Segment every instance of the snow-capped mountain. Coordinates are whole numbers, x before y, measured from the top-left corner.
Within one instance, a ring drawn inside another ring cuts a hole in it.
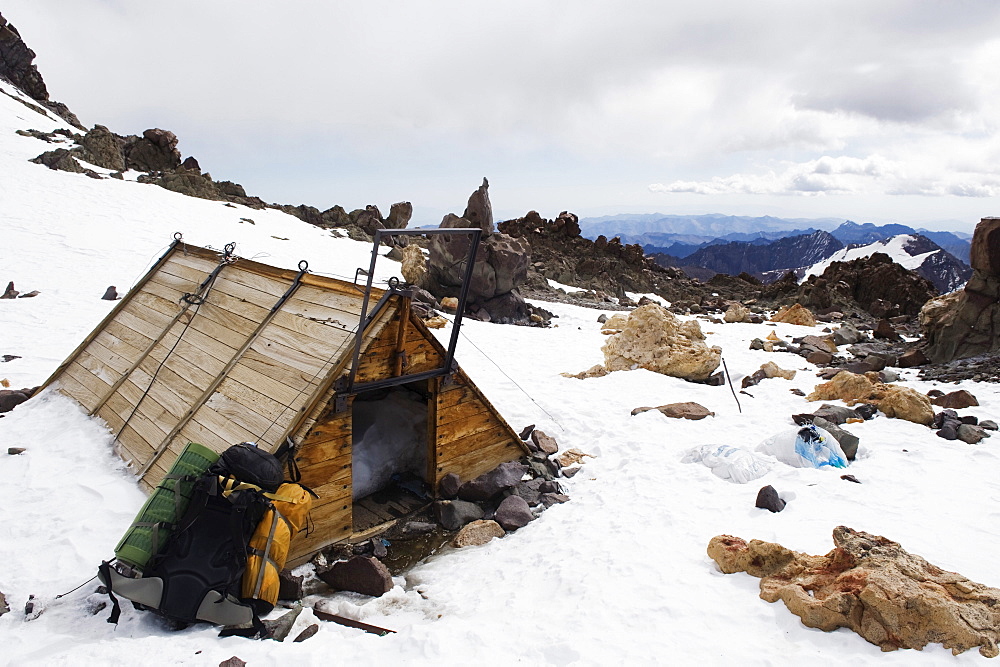
[[[930,280],[940,292],[946,293],[962,287],[968,280],[972,272],[971,268],[960,261],[929,239],[921,235],[904,234],[858,246],[849,246],[810,266],[803,274],[803,280],[811,275],[821,275],[831,263],[838,261],[847,261],[867,257],[877,252],[886,254],[903,267],[915,271]]]

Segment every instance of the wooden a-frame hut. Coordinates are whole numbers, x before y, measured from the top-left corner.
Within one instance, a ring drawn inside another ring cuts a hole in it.
[[[360,486],[384,483],[387,476],[417,478],[433,496],[442,477],[455,472],[464,482],[526,453],[522,441],[468,377],[455,363],[445,366],[455,348],[444,348],[410,309],[409,292],[392,288],[386,291],[307,273],[303,262],[299,271],[281,269],[233,256],[231,245],[224,253],[184,244],[178,235],[173,245],[46,382],[107,423],[116,438],[117,452],[128,462],[147,491],[155,487],[188,442],[197,442],[220,452],[232,444],[249,441],[273,452],[290,438],[304,483],[319,495],[312,511],[314,530],[293,540],[289,562],[294,565],[330,543],[362,539],[430,501],[415,494],[369,493]],[[382,455],[381,443],[398,439],[396,448]],[[368,314],[369,297],[380,301]]]

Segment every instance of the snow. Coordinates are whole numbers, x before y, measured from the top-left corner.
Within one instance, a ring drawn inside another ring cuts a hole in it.
[[[532,422],[568,447],[595,455],[574,478],[562,481],[572,501],[553,507],[525,528],[479,548],[445,549],[395,580],[397,587],[378,600],[343,592],[322,597],[322,608],[398,631],[383,638],[324,622],[316,636],[299,644],[217,637],[217,629],[202,625],[171,632],[155,616],[125,607],[118,627],[108,624],[91,579],[101,559],[108,558],[144,499],[133,478],[110,450],[110,433],[66,398],[47,391],[0,418],[0,442],[28,450],[19,456],[0,455],[0,585],[13,611],[0,617],[4,664],[215,665],[235,654],[252,665],[352,663],[434,665],[511,665],[708,664],[775,665],[840,662],[860,664],[972,664],[983,660],[974,650],[955,658],[939,646],[885,654],[847,629],[827,633],[805,627],[781,605],[759,600],[757,580],[745,574],[723,575],[706,555],[707,542],[719,533],[769,540],[816,555],[832,549],[831,530],[840,524],[892,538],[933,563],[989,585],[1000,586],[993,555],[1000,550],[997,436],[977,446],[941,440],[925,427],[883,417],[847,427],[863,442],[859,458],[846,471],[794,468],[775,462],[765,476],[744,486],[721,479],[703,465],[681,462],[685,452],[699,445],[729,445],[753,449],[768,437],[793,427],[790,415],[817,408],[789,390],[810,391],[818,381],[812,365],[792,354],[749,350],[749,341],[773,331],[786,338],[820,331],[795,325],[702,324],[709,345],[720,345],[734,378],[751,373],[768,359],[798,372],[793,380],[767,379],[735,400],[728,387],[711,387],[638,370],[579,381],[561,376],[602,362],[599,311],[561,303],[542,303],[559,317],[551,329],[505,326],[465,319],[456,359],[517,431]],[[14,388],[41,384],[114,305],[99,298],[109,284],[123,291],[160,255],[178,229],[193,243],[218,247],[235,240],[238,254],[289,268],[306,258],[312,270],[348,277],[369,264],[370,246],[334,236],[277,211],[258,211],[185,197],[153,186],[56,172],[25,161],[53,146],[13,132],[17,129],[51,130],[58,125],[0,94],[0,279],[38,297],[0,301],[0,353],[21,355],[0,368]],[[671,420],[654,410],[631,416],[632,408],[695,400],[717,414],[701,421]],[[987,419],[1000,417],[1000,391],[996,385],[966,382],[941,389],[967,388],[982,404],[961,412]],[[758,488],[772,484],[789,505],[778,515],[752,507]],[[924,391],[937,386],[904,369],[902,384]],[[398,266],[380,259],[380,280]],[[36,612],[26,618],[22,610],[32,594]],[[862,485],[840,480],[841,471],[856,475]],[[315,620],[307,609],[296,629]],[[447,340],[450,326],[435,333]]]
[[[867,245],[839,250],[834,255],[815,264],[807,269],[800,282],[805,280],[812,275],[821,275],[834,261],[845,262],[867,257],[877,252],[887,254],[893,261],[910,270],[916,270],[931,255],[940,250],[935,250],[915,255],[911,255],[904,250],[907,244],[913,242],[914,238],[909,235],[898,235],[889,239],[876,241]]]

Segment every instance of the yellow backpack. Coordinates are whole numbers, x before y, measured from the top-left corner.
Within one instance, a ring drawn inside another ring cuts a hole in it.
[[[264,602],[268,611],[277,602],[279,590],[279,574],[287,559],[292,538],[305,526],[312,503],[313,494],[300,484],[286,482],[281,485],[274,494],[264,494],[271,502],[271,508],[263,516],[249,542],[247,564],[242,580],[242,598]]]

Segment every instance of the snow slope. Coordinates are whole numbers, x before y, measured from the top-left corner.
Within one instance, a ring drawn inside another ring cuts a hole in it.
[[[745,575],[722,575],[704,551],[710,538],[720,533],[777,541],[796,550],[823,554],[832,548],[831,531],[839,523],[889,537],[939,566],[1000,587],[994,561],[1000,546],[999,436],[976,446],[940,440],[926,427],[882,417],[849,428],[861,438],[863,451],[850,470],[863,484],[844,482],[836,471],[800,470],[777,464],[767,476],[745,486],[722,481],[701,465],[680,463],[685,450],[704,443],[751,446],[792,425],[789,415],[816,408],[789,390],[810,391],[817,381],[813,367],[795,355],[748,350],[750,340],[773,330],[785,338],[815,332],[795,325],[703,324],[710,345],[720,345],[736,382],[768,360],[799,371],[793,380],[769,379],[740,395],[741,410],[726,387],[709,387],[638,370],[583,381],[562,377],[602,361],[598,311],[557,303],[544,306],[558,315],[556,328],[538,329],[465,321],[456,358],[517,430],[533,422],[560,442],[596,456],[565,486],[571,499],[514,534],[481,547],[444,550],[396,580],[397,587],[378,600],[344,592],[325,596],[321,604],[339,613],[398,631],[385,638],[322,622],[318,635],[301,644],[217,638],[217,629],[201,625],[171,632],[156,617],[125,607],[118,627],[108,624],[93,582],[57,599],[92,577],[101,558],[107,558],[144,498],[133,478],[110,452],[110,434],[68,399],[47,392],[0,418],[0,445],[26,447],[22,455],[0,457],[0,585],[13,611],[0,617],[1,663],[21,665],[214,665],[236,654],[253,666],[282,664],[549,665],[686,664],[794,665],[839,662],[858,664],[972,664],[984,661],[974,650],[955,658],[939,646],[884,654],[848,630],[826,633],[805,627],[780,604],[759,600],[757,580]],[[306,258],[313,270],[345,277],[368,265],[370,246],[333,236],[276,211],[258,211],[184,197],[153,186],[51,171],[25,161],[52,146],[14,133],[16,129],[48,130],[59,125],[0,95],[0,280],[41,294],[31,299],[0,300],[0,353],[22,357],[0,365],[0,375],[15,387],[39,385],[114,304],[98,299],[109,284],[123,290],[140,276],[180,229],[193,244],[219,246],[236,240],[238,254],[289,267]],[[704,421],[670,420],[653,411],[630,417],[633,407],[696,400],[717,413]],[[963,413],[1000,418],[998,386],[963,383],[982,404]],[[772,484],[789,503],[779,515],[753,508],[757,489]],[[925,391],[933,387],[904,370],[904,384]],[[24,606],[33,594],[36,612],[25,618]],[[392,274],[393,263],[381,261],[381,278]],[[307,610],[297,628],[314,621]]]
[[[867,245],[844,248],[828,258],[816,263],[806,270],[803,281],[812,275],[821,275],[834,261],[845,262],[867,257],[877,252],[889,255],[892,260],[909,270],[916,270],[927,258],[940,250],[911,255],[905,249],[907,244],[913,242],[913,237],[908,235],[898,235],[889,239],[877,241]]]

